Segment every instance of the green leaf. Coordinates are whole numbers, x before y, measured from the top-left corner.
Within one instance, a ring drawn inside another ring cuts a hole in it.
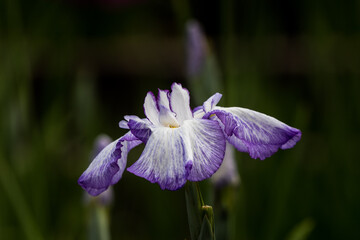
[[[203,219],[200,234],[198,240],[215,240],[215,236],[213,231],[212,230],[213,226],[210,222],[206,214]]]

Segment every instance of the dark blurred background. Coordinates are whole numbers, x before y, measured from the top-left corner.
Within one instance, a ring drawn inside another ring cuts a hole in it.
[[[87,239],[87,206],[84,202],[84,191],[77,184],[77,179],[88,166],[95,138],[101,133],[106,133],[114,139],[124,134],[124,130],[118,128],[118,122],[127,114],[134,114],[144,117],[142,106],[146,92],[170,88],[171,82],[178,82],[189,88],[186,75],[186,45],[185,26],[188,19],[196,19],[202,26],[218,64],[224,98],[219,105],[247,107],[273,116],[303,131],[302,140],[291,150],[281,151],[265,161],[254,160],[244,153],[236,154],[241,179],[234,216],[232,239],[290,239],[300,227],[308,231],[308,239],[360,239],[360,163],[357,151],[360,145],[360,78],[360,2],[355,0],[338,1],[230,0],[77,0],[0,0],[0,239]],[[114,202],[109,213],[112,239],[183,239],[188,236],[184,191],[163,191],[156,185],[125,171],[122,179],[114,188]],[[138,147],[129,154],[128,167],[141,153],[142,147]]]

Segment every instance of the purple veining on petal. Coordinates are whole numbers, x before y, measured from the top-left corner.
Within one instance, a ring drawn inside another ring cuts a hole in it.
[[[225,152],[225,146],[226,140],[221,128],[217,122],[212,120],[202,119],[195,119],[193,120],[186,121],[182,127],[182,131],[184,131],[184,142],[186,143],[186,147],[192,152],[192,167],[189,176],[186,178],[191,181],[200,181],[210,177],[215,173],[220,166],[223,160]]]
[[[280,149],[285,149],[293,147],[301,138],[301,131],[285,124],[274,118],[252,110],[241,108],[218,108],[206,114],[209,116],[215,114],[219,123],[227,137],[228,141],[236,147],[240,151],[249,153],[252,158],[259,158],[262,160],[269,157]]]
[[[111,183],[111,185],[116,184],[121,178],[126,166],[127,160],[124,161],[123,158],[127,159],[128,152],[133,148],[137,146],[143,142],[139,140],[135,137],[134,138],[133,134],[130,132],[126,134],[123,139],[124,140],[123,144],[124,146],[120,149],[122,149],[122,153],[121,157],[118,161],[118,165],[120,166],[121,171],[118,171],[113,177]]]
[[[127,134],[111,143],[102,150],[95,158],[90,165],[86,170],[80,177],[78,181],[78,184],[91,195],[94,196],[98,195],[107,189],[111,185],[117,182],[121,177],[125,167],[127,159],[127,154],[132,148],[141,143],[139,140],[135,140],[129,146],[127,141],[123,139],[132,138],[128,135],[132,135],[129,131]]]
[[[186,173],[185,177],[187,180],[189,176],[193,166],[193,162],[192,160],[188,160],[185,164],[185,169]]]
[[[229,136],[231,136],[232,135],[235,128],[237,127],[238,123],[238,119],[235,118],[234,115],[228,112],[220,110],[213,110],[213,111],[206,113],[204,117],[202,118],[211,118],[210,116],[214,114],[215,114],[218,119],[220,120],[224,127],[224,132]]]
[[[195,108],[194,107],[193,113],[193,117],[197,119],[200,119],[204,117],[205,113],[203,106],[199,106]]]
[[[174,129],[161,127],[154,130],[147,143],[143,152],[138,160],[133,165],[128,168],[128,171],[136,175],[144,178],[153,183],[158,183],[161,189],[176,190],[182,187],[186,182],[186,171],[185,164],[186,160],[184,156],[185,149],[181,140],[181,132],[179,127]]]
[[[301,131],[295,128],[289,127],[287,130],[288,133],[291,133],[288,135],[292,136],[286,143],[281,146],[281,149],[286,150],[284,149],[289,149],[295,146],[297,142],[301,139],[302,134]]]
[[[131,132],[136,138],[140,140],[144,143],[145,143],[146,145],[147,141],[152,133],[151,126],[147,123],[145,121],[139,120],[130,119],[128,123],[129,128]]]
[[[148,125],[152,125],[152,124],[149,119],[145,118],[142,119],[135,115],[125,115],[124,118],[126,120],[121,120],[119,123],[119,127],[125,129],[129,129],[128,122],[130,120],[139,121],[144,123]]]
[[[203,106],[198,106],[193,109],[193,113],[194,113],[201,110],[204,111],[204,110]]]
[[[122,137],[122,140],[127,141],[128,141],[128,144],[132,144],[137,140],[142,141],[136,137],[136,136],[131,133],[131,131],[130,131]]]
[[[213,95],[207,100],[203,103],[203,107],[205,112],[209,112],[209,111],[213,110],[213,109],[221,99],[222,98],[222,94],[218,93],[216,93]]]
[[[160,105],[161,105],[168,109],[172,109],[170,107],[170,94],[169,90],[164,90],[158,89],[157,106],[160,112]]]
[[[116,160],[121,157],[121,153],[120,149],[122,145],[120,139],[118,139],[107,146],[104,150],[100,152],[90,165],[88,169],[81,175],[78,181],[78,184],[91,195],[95,196],[106,190],[110,186],[112,178],[119,170],[119,167]]]

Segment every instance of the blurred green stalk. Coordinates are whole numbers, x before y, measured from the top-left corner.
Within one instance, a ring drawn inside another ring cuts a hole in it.
[[[88,239],[91,240],[110,240],[109,218],[108,209],[106,206],[102,206],[98,204],[97,205],[95,200],[89,207],[90,215],[88,227]]]
[[[23,195],[17,180],[12,170],[4,160],[2,156],[0,156],[0,181],[5,193],[9,196],[9,201],[13,206],[13,207],[27,238],[31,240],[39,240],[43,239],[36,225],[27,205],[25,201],[24,195]]]
[[[315,226],[315,222],[310,218],[306,218],[294,227],[286,239],[287,240],[306,240],[311,232],[312,232]]]
[[[214,214],[211,206],[205,205],[202,196],[199,186],[197,182],[192,182],[188,181],[185,186],[185,195],[189,227],[191,240],[215,240]]]

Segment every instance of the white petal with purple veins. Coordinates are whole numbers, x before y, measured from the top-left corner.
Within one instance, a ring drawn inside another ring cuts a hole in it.
[[[86,170],[80,177],[78,181],[79,185],[85,189],[90,195],[95,196],[101,193],[107,189],[110,185],[114,184],[119,181],[124,171],[127,160],[127,155],[130,150],[141,143],[141,141],[135,139],[130,132],[111,143],[102,150],[95,158]]]
[[[129,128],[132,134],[138,139],[145,143],[146,143],[148,139],[152,133],[152,129],[156,127],[150,123],[149,122],[142,119],[130,119],[128,123]]]
[[[222,97],[222,94],[218,93],[216,93],[210,97],[207,101],[205,101],[203,105],[204,109],[205,112],[209,112],[210,111],[215,107]]]
[[[128,125],[128,121],[124,120],[121,120],[119,123],[119,127],[123,129],[129,129]]]
[[[193,110],[193,114],[194,118],[198,119],[203,118],[203,117],[205,114],[205,112],[203,106],[199,106],[194,109]]]
[[[172,86],[172,91],[170,95],[170,103],[171,109],[176,115],[177,121],[178,121],[180,125],[186,120],[192,119],[193,117],[192,112],[190,108],[190,98],[188,90],[184,88],[182,88],[181,84],[174,83]]]
[[[186,182],[187,171],[185,167],[189,157],[184,145],[180,128],[173,128],[159,127],[154,129],[152,134],[148,140],[144,150],[140,157],[133,165],[128,168],[129,171],[136,175],[144,178],[153,183],[158,183],[162,189],[175,190],[181,188]]]
[[[218,123],[215,121],[203,119],[185,121],[181,127],[175,128],[160,127],[154,129],[139,160],[127,169],[136,175],[144,178],[153,183],[158,183],[162,189],[175,190],[182,187],[187,180],[194,181],[200,181],[210,177],[221,165],[225,152],[225,137]]]
[[[210,177],[217,171],[220,166],[222,162],[224,157],[226,144],[226,140],[221,128],[220,128],[219,124],[215,121],[204,119],[197,119],[193,120],[185,121],[181,127],[186,137],[184,137],[184,143],[187,148],[192,155],[193,164],[189,175],[187,180],[194,181],[200,181]]]
[[[248,152],[252,158],[259,158],[262,160],[274,154],[279,148],[284,149],[293,147],[301,138],[301,131],[295,128],[293,128],[274,118],[269,116],[249,109],[233,107],[234,108],[229,108],[215,107],[213,111],[210,112],[206,115],[215,115],[230,143],[234,145],[239,151]]]
[[[155,96],[150,92],[148,92],[145,98],[144,105],[144,111],[147,118],[155,125],[160,125],[159,120],[159,111],[157,107]]]

